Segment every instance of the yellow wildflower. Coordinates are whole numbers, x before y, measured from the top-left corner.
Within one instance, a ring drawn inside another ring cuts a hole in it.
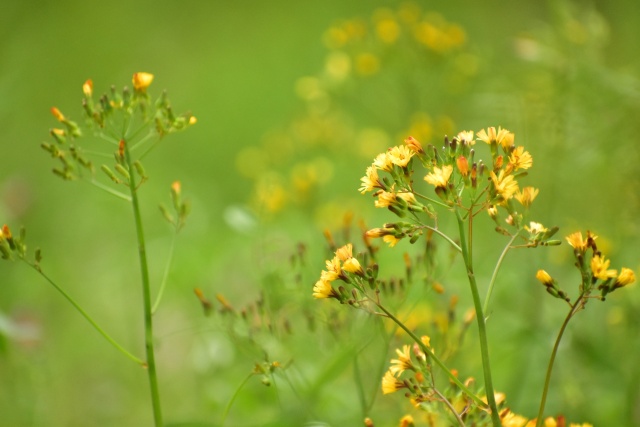
[[[392,162],[390,157],[387,152],[385,152],[380,154],[374,159],[373,166],[377,168],[378,169],[389,172],[393,169],[393,162]]]
[[[356,274],[360,276],[364,276],[364,271],[359,262],[356,258],[352,257],[343,262],[342,269],[350,273]]]
[[[85,96],[90,97],[92,96],[93,88],[93,83],[91,79],[89,79],[85,81],[82,87],[83,92]]]
[[[549,230],[541,224],[536,222],[531,221],[529,226],[525,225],[524,229],[533,235],[545,232]]]
[[[583,238],[582,234],[579,230],[578,232],[573,233],[566,237],[567,242],[575,249],[582,251],[585,251],[587,247],[586,242]]]
[[[496,206],[495,205],[491,205],[487,210],[487,212],[492,219],[494,219],[496,218],[498,214],[498,210]]]
[[[392,163],[400,167],[406,167],[411,158],[415,154],[409,147],[404,145],[394,147],[389,150],[388,155]]]
[[[377,170],[374,166],[369,166],[366,171],[366,175],[360,179],[362,183],[359,191],[363,194],[374,189],[380,187],[379,178]]]
[[[475,145],[474,135],[474,131],[462,131],[458,133],[457,138],[463,145]]]
[[[636,278],[635,279],[635,274],[631,269],[627,268],[622,268],[620,273],[614,285],[614,288],[624,287],[625,286],[635,282]]]
[[[383,394],[389,394],[407,386],[404,383],[394,376],[394,375],[391,371],[387,371],[384,376],[382,380],[382,388]]]
[[[341,268],[339,258],[335,257],[331,260],[327,260],[326,265],[327,271],[323,270],[321,273],[321,280],[328,281],[334,281],[340,276],[341,272]]]
[[[338,259],[343,262],[350,258],[352,258],[352,251],[353,247],[351,243],[350,243],[341,247],[336,250],[335,254]]]
[[[604,256],[596,255],[592,257],[590,265],[594,277],[598,278],[602,280],[606,280],[610,278],[615,278],[617,275],[617,270],[608,270],[610,260],[605,260]]]
[[[539,190],[533,187],[529,186],[524,188],[520,191],[515,194],[515,198],[525,207],[529,207],[538,194]]]
[[[374,206],[380,208],[386,208],[395,202],[396,198],[396,192],[389,192],[381,190],[376,193],[379,199],[375,201]]]
[[[413,365],[411,361],[410,352],[410,346],[405,344],[401,350],[396,348],[396,352],[398,356],[398,359],[391,359],[391,365],[388,370],[394,375],[399,375],[406,370],[413,370]]]
[[[521,169],[528,169],[532,167],[533,162],[532,157],[528,151],[524,151],[524,147],[520,146],[513,151],[509,157],[509,166],[516,170]]]
[[[316,282],[313,288],[313,297],[319,299],[329,298],[337,296],[336,291],[332,287],[329,281],[323,280],[321,279]]]
[[[469,172],[469,166],[467,158],[463,156],[461,156],[456,159],[456,164],[460,173],[463,177],[467,176]]]
[[[395,236],[391,234],[389,234],[382,237],[384,242],[389,244],[389,247],[393,247],[401,240]]]
[[[525,418],[512,412],[510,410],[505,412],[500,415],[502,424],[503,427],[521,427],[526,424],[528,420]]]
[[[413,417],[410,415],[406,415],[402,417],[400,421],[399,427],[413,427],[415,426]]]
[[[371,237],[376,238],[385,236],[393,232],[393,229],[385,228],[376,228],[369,230],[364,234],[368,237]]]
[[[134,74],[132,80],[133,86],[135,91],[140,92],[145,92],[152,82],[154,78],[154,75],[146,72],[138,72]]]
[[[449,179],[453,171],[453,165],[446,165],[441,168],[434,167],[432,172],[425,176],[424,180],[430,184],[434,185],[436,187],[446,188]]]
[[[511,199],[515,193],[519,190],[517,181],[513,177],[512,175],[506,175],[504,170],[500,170],[498,177],[492,170],[490,174],[495,187],[496,191],[505,201]]]
[[[514,134],[505,129],[499,127],[497,132],[495,127],[490,127],[485,130],[483,129],[477,132],[477,139],[481,140],[488,144],[497,144],[501,145],[506,148],[513,146],[514,142]]]

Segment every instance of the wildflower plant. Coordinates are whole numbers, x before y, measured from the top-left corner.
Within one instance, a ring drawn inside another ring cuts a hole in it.
[[[178,115],[173,112],[167,93],[163,92],[155,101],[147,91],[154,79],[154,74],[139,72],[133,75],[132,86],[117,90],[115,86],[99,97],[95,95],[93,81],[89,79],[82,85],[84,120],[79,124],[54,106],[50,111],[59,124],[50,130],[51,142],[42,142],[41,147],[57,162],[52,173],[66,181],[82,180],[131,205],[136,232],[143,301],[145,356],[141,357],[135,355],[123,346],[100,326],[79,303],[45,272],[40,249],[30,252],[27,247],[25,228],[15,235],[6,223],[0,231],[0,252],[3,259],[21,261],[31,267],[59,292],[104,338],[125,356],[145,369],[148,375],[155,426],[163,425],[155,358],[153,316],[159,306],[166,285],[170,262],[170,256],[162,281],[153,299],[152,294],[139,193],[149,178],[142,162],[166,135],[183,130],[196,123],[195,117],[188,113]],[[175,236],[182,228],[189,213],[189,204],[183,199],[180,181],[172,184],[170,192],[172,208],[160,207],[163,216],[173,227]],[[172,243],[170,253],[174,253]]]
[[[441,238],[462,258],[473,303],[472,319],[476,320],[483,371],[483,384],[478,388],[473,379],[461,381],[456,370],[447,366],[444,353],[433,349],[428,336],[418,336],[391,307],[382,287],[384,280],[378,277],[379,265],[369,243],[366,250],[358,254],[350,243],[336,249],[313,287],[313,298],[332,300],[392,321],[414,341],[396,350],[396,357],[381,380],[384,395],[402,390],[415,406],[429,413],[447,414],[439,421],[443,425],[516,425],[521,426],[564,425],[564,420],[544,417],[544,409],[553,366],[559,343],[568,323],[592,299],[604,301],[608,294],[635,281],[634,272],[626,267],[618,271],[609,268],[610,262],[597,248],[595,235],[588,231],[585,239],[579,231],[570,235],[566,239],[572,248],[581,279],[576,293],[562,289],[547,271],[541,270],[535,275],[550,295],[566,302],[569,310],[552,350],[537,419],[530,420],[515,414],[504,404],[504,395],[497,392],[493,383],[489,348],[487,338],[488,314],[498,273],[508,252],[513,249],[536,248],[559,245],[563,242],[555,237],[559,227],[548,227],[530,218],[530,209],[540,190],[522,183],[533,163],[532,155],[523,147],[516,144],[514,134],[506,129],[491,127],[476,132],[464,130],[451,139],[445,136],[443,146],[423,145],[416,138],[408,137],[403,143],[377,155],[361,180],[360,193],[374,195],[374,207],[388,210],[399,219],[365,231],[365,240],[380,238],[392,248],[405,239],[413,244],[424,238],[429,242],[435,236]],[[488,215],[495,224],[495,231],[507,241],[488,281],[485,295],[481,297],[479,283],[484,277],[475,270],[474,241],[475,220],[480,215]],[[448,214],[455,219],[457,232],[450,236],[440,225],[440,217]],[[444,387],[435,382],[434,367],[444,372],[451,386]],[[486,161],[479,156],[481,151],[490,153]]]

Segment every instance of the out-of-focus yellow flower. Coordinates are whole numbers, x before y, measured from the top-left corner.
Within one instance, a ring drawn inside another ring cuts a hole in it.
[[[512,175],[507,175],[504,170],[501,170],[497,176],[492,170],[490,175],[494,185],[497,193],[501,196],[504,201],[510,200],[519,189],[517,182]]]
[[[474,132],[472,131],[462,131],[457,134],[457,139],[464,145],[475,145]]]
[[[376,168],[372,166],[368,166],[365,176],[361,178],[361,186],[359,190],[362,194],[371,191],[375,188],[379,188],[380,186],[378,173]]]
[[[510,411],[501,414],[502,427],[522,427],[527,423],[528,419],[514,413]]]
[[[393,247],[401,240],[395,236],[391,234],[389,234],[384,236],[383,237],[383,241],[389,245],[389,247]]]
[[[89,79],[85,81],[82,87],[83,92],[85,96],[90,97],[92,96],[93,90],[93,83],[91,79]]]
[[[608,269],[610,264],[610,260],[605,260],[604,256],[598,255],[594,255],[591,260],[590,264],[593,275],[595,277],[602,280],[606,280],[612,278],[616,278],[617,274],[617,270],[612,270]]]
[[[355,69],[357,73],[363,76],[369,76],[375,74],[379,71],[380,67],[380,61],[378,57],[371,53],[362,53],[357,55],[355,59]]]
[[[50,110],[52,114],[59,122],[63,122],[65,119],[65,117],[60,110],[56,107],[52,107]]]
[[[584,423],[580,424],[574,423],[570,423],[569,427],[593,427],[593,425],[589,423]]]
[[[415,426],[413,417],[410,415],[406,415],[402,417],[400,421],[399,427],[413,427]]]
[[[529,186],[524,188],[520,191],[515,194],[515,198],[525,207],[529,207],[538,194],[539,190],[533,187]]]
[[[135,91],[140,92],[145,92],[152,82],[154,78],[153,74],[145,72],[138,72],[134,74],[132,80],[133,86]]]
[[[388,156],[392,163],[400,167],[406,167],[409,162],[415,153],[406,145],[402,145],[400,146],[396,146],[392,148],[388,151]]]
[[[509,157],[509,164],[514,170],[523,169],[528,169],[532,166],[533,162],[532,157],[528,151],[524,151],[524,147],[520,146],[515,149]]]
[[[424,153],[423,147],[422,146],[420,142],[412,136],[410,136],[404,140],[405,145],[414,153],[417,154]]]
[[[383,190],[379,190],[377,194],[379,199],[374,202],[374,206],[378,208],[387,208],[395,202],[397,197],[395,192],[388,192]]]
[[[389,372],[396,376],[399,375],[406,370],[413,370],[414,368],[411,359],[410,351],[411,347],[408,345],[404,345],[401,350],[396,348],[396,352],[398,356],[398,359],[391,359],[391,365],[389,368]]]
[[[548,229],[541,224],[536,222],[531,221],[529,225],[530,226],[524,226],[525,230],[534,235],[546,232]]]
[[[453,165],[444,165],[442,168],[434,167],[432,172],[425,176],[424,179],[428,183],[433,185],[437,188],[446,188],[449,179],[453,171]]]
[[[465,177],[468,175],[469,171],[469,166],[467,158],[463,156],[461,156],[456,159],[456,164],[461,175]]]
[[[341,27],[336,26],[328,29],[323,36],[323,40],[326,46],[330,49],[337,49],[342,47],[348,42],[349,38],[349,34]]]
[[[389,394],[406,387],[404,383],[394,376],[394,375],[391,371],[387,371],[384,376],[382,380],[382,388],[383,394]]]
[[[351,243],[349,243],[341,247],[336,250],[335,254],[338,259],[343,262],[352,257],[352,253],[353,247]]]
[[[375,26],[376,34],[379,39],[384,43],[388,44],[392,44],[396,42],[399,37],[400,33],[400,27],[397,22],[397,21],[390,17],[379,19]]]
[[[635,274],[632,269],[626,268],[622,268],[620,273],[615,282],[614,287],[616,288],[623,287],[630,284],[634,283],[636,279]]]
[[[341,81],[347,78],[351,71],[351,59],[348,54],[341,51],[334,51],[329,54],[325,63],[325,70],[328,76],[337,81]],[[314,98],[316,98],[320,90],[314,92]]]

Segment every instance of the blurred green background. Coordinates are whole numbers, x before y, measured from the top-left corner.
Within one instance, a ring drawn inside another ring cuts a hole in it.
[[[228,426],[291,425],[358,425],[366,414],[389,426],[410,408],[401,396],[376,397],[388,350],[404,343],[382,335],[379,324],[356,313],[312,301],[311,290],[327,256],[321,230],[338,227],[347,209],[372,227],[393,219],[389,212],[375,212],[370,199],[357,195],[358,181],[376,153],[414,133],[424,142],[439,143],[442,134],[499,125],[513,131],[535,159],[527,184],[541,188],[532,216],[548,226],[559,225],[563,236],[587,228],[601,235],[600,246],[616,267],[627,266],[639,273],[640,148],[639,20],[635,2],[500,1],[432,3],[312,1],[167,2],[86,2],[68,1],[4,2],[0,16],[0,125],[3,130],[0,176],[0,220],[16,230],[25,224],[30,245],[44,250],[44,268],[129,347],[142,354],[140,291],[129,207],[80,182],[65,183],[51,175],[52,160],[38,147],[55,123],[48,110],[54,105],[79,120],[82,82],[91,77],[98,92],[129,84],[133,71],[155,73],[151,93],[167,87],[176,111],[190,110],[198,119],[197,125],[168,139],[144,162],[151,179],[142,193],[154,280],[161,278],[171,233],[155,207],[168,199],[170,182],[179,179],[194,211],[178,242],[167,295],[157,317],[161,386],[167,422],[176,425],[217,425],[233,393],[267,351],[269,360],[292,361],[287,380],[265,388],[256,377],[241,389],[228,417]],[[151,420],[145,374],[110,348],[42,279],[21,264],[0,263],[0,424],[10,426],[150,425]],[[640,369],[636,363],[640,348],[640,298],[633,286],[611,296],[605,305],[595,301],[570,326],[556,364],[547,412],[600,426],[640,425]],[[537,268],[545,268],[569,287],[578,280],[566,246],[511,254],[500,278],[489,325],[497,388],[506,392],[512,410],[534,417],[548,355],[564,312],[533,280]],[[193,292],[199,286],[212,301],[221,292],[236,307],[251,306],[262,294],[266,305],[253,333],[224,313],[205,318]],[[478,267],[487,279],[503,243],[488,224],[479,236]],[[465,375],[482,376],[473,338],[453,363]],[[357,351],[367,353],[362,366],[369,410],[358,402],[352,362]],[[469,307],[464,281],[443,274],[440,280]],[[420,39],[401,16],[404,9],[430,24]],[[300,241],[308,247],[305,265],[293,267],[289,260]],[[375,26],[391,17],[399,23],[399,38],[394,38]],[[324,330],[331,315],[343,322],[336,333]],[[340,31],[350,32],[353,43],[341,42]],[[292,334],[282,325],[289,318]]]

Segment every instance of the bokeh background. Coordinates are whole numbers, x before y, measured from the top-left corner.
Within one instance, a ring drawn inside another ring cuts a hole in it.
[[[501,125],[514,132],[535,158],[527,184],[541,188],[532,215],[547,226],[560,225],[562,235],[589,229],[600,235],[599,245],[617,267],[629,266],[639,273],[640,153],[639,15],[634,1],[352,2],[333,1],[88,2],[66,1],[3,2],[0,15],[0,148],[0,222],[27,227],[30,247],[42,247],[44,268],[130,349],[142,354],[140,294],[130,207],[81,182],[65,183],[51,174],[52,161],[39,147],[55,122],[48,109],[54,105],[79,120],[82,82],[91,77],[98,92],[129,84],[132,72],[147,71],[156,74],[151,90],[168,89],[176,111],[190,110],[198,119],[197,125],[168,139],[144,162],[151,179],[142,193],[154,280],[160,280],[171,237],[155,206],[168,200],[170,183],[179,178],[194,210],[179,238],[168,291],[157,317],[161,388],[168,425],[216,426],[237,389],[225,426],[359,425],[366,414],[382,425],[394,425],[402,414],[413,411],[402,396],[380,397],[379,381],[392,350],[404,342],[371,318],[312,300],[310,291],[327,255],[323,229],[340,229],[346,212],[374,227],[393,218],[390,213],[376,211],[369,198],[358,195],[359,178],[376,154],[412,134],[426,144],[463,130]],[[0,425],[12,426],[150,425],[151,417],[145,373],[115,352],[51,287],[22,264],[2,262],[0,270]],[[556,364],[547,412],[598,426],[640,425],[640,325],[637,286],[612,294],[605,305],[595,300],[570,325]],[[528,417],[535,416],[548,355],[565,308],[545,294],[533,277],[537,268],[545,268],[570,289],[578,280],[565,246],[511,253],[500,275],[489,326],[497,388],[506,392],[511,408]],[[427,292],[423,333],[438,335],[434,307],[459,294],[461,310],[469,306],[464,279],[442,267],[437,276],[447,291],[443,297]],[[504,242],[487,221],[477,240],[478,268],[486,281]],[[212,300],[222,293],[238,313],[246,306],[251,322],[219,308],[207,318],[193,292],[197,286]],[[450,361],[464,375],[482,377],[472,332],[460,354]],[[256,375],[240,386],[259,361],[290,363],[276,383],[267,388]],[[401,264],[401,252],[413,250],[408,244],[388,253],[390,263]],[[306,247],[304,264],[295,260],[301,243]]]

